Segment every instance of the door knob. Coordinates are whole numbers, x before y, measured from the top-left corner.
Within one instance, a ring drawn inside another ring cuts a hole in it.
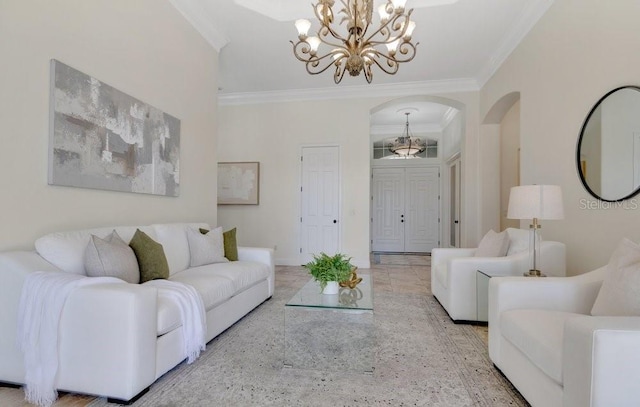
[[[455,220],[454,223],[457,224],[460,222],[457,220]]]
[[[333,222],[335,225],[337,222],[337,220],[334,219]]]

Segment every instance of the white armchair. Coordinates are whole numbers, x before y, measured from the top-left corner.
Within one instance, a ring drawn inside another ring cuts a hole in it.
[[[489,271],[492,275],[513,276],[520,276],[529,269],[529,231],[522,229],[508,228],[507,233],[511,242],[506,257],[474,257],[476,249],[440,248],[432,249],[431,289],[433,294],[447,312],[454,322],[478,321],[476,275],[478,270]],[[541,258],[541,270],[546,274],[552,276],[564,276],[566,268],[565,245],[559,242],[543,241],[540,248]]]
[[[492,278],[489,284],[489,356],[494,363],[533,407],[591,407],[636,406],[640,401],[640,387],[637,382],[640,375],[640,317],[597,317],[589,315],[607,271],[606,266],[594,271],[573,277],[559,278]]]

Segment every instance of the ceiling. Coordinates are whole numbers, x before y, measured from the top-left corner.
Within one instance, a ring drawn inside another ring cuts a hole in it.
[[[303,63],[294,57],[290,40],[297,40],[297,32],[292,22],[297,18],[308,18],[313,22],[312,31],[317,28],[310,0],[169,0],[219,52],[219,97],[222,102],[245,98],[256,101],[287,95],[293,100],[308,97],[324,98],[347,97],[365,93],[369,95],[392,89],[436,89],[441,92],[477,90],[484,84],[549,7],[554,0],[408,0],[406,7],[414,9],[411,19],[417,23],[412,39],[419,43],[415,60],[401,65],[397,75],[388,75],[374,68],[372,84],[367,84],[363,75],[356,77],[345,76],[339,85],[334,84],[331,69],[319,75],[308,75]],[[383,0],[374,0],[378,5]]]

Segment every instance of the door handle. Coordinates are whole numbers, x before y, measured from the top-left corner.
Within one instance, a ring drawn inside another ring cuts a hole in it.
[[[460,222],[457,220],[455,220],[454,223],[457,224]]]
[[[404,223],[404,219],[403,220],[402,218],[401,223]]]
[[[334,219],[333,222],[335,225],[337,222],[337,220]]]

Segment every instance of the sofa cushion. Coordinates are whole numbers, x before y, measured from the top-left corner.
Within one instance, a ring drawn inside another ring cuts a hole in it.
[[[190,264],[190,258],[189,247],[186,232],[186,228],[191,227],[196,229],[201,228],[210,229],[208,224],[203,223],[172,223],[168,224],[156,224],[152,225],[157,237],[157,241],[163,245],[168,262],[170,275],[184,270],[188,268]]]
[[[155,279],[167,279],[169,276],[169,269],[163,246],[154,240],[145,233],[138,229],[129,243],[134,252],[138,262],[140,273],[140,284]]]
[[[640,246],[633,242],[625,238],[619,244],[617,248],[612,255],[607,266],[607,274],[603,281],[602,286],[591,310],[591,314],[595,316],[640,316]]]
[[[509,247],[509,237],[506,231],[498,233],[490,229],[481,240],[475,253],[475,257],[504,257],[506,254]]]
[[[222,265],[221,263],[188,269],[171,275],[170,280],[179,282],[193,286],[201,296],[206,312],[235,294],[235,290],[233,281],[225,277],[218,276],[209,272],[208,268],[213,266]]]
[[[520,309],[502,312],[500,320],[500,329],[503,337],[521,351],[534,365],[559,384],[562,385],[562,356],[564,324],[569,319],[579,317],[584,315],[565,312],[541,310]]]
[[[205,270],[210,274],[226,278],[233,282],[234,289],[236,294],[252,286],[258,282],[262,281],[268,278],[270,271],[269,267],[265,264],[251,261],[237,261],[233,262],[207,265],[199,268]]]
[[[88,245],[85,250],[85,269],[88,276],[95,277],[109,276],[119,278],[129,283],[136,284],[140,281],[140,273],[138,263],[134,252],[120,237],[114,229],[104,240],[92,234]]]
[[[187,236],[189,245],[190,259],[190,267],[196,267],[208,264],[228,262],[224,255],[224,249],[222,227],[218,227],[204,234],[193,228],[187,228]]]
[[[43,258],[63,271],[82,275],[86,275],[84,264],[84,258],[85,250],[92,234],[104,239],[107,236],[115,229],[122,239],[127,243],[134,234],[137,228],[134,226],[122,226],[120,227],[110,227],[51,233],[36,240],[35,245],[36,250]],[[155,239],[155,232],[149,227],[141,227],[139,228],[150,236]]]

